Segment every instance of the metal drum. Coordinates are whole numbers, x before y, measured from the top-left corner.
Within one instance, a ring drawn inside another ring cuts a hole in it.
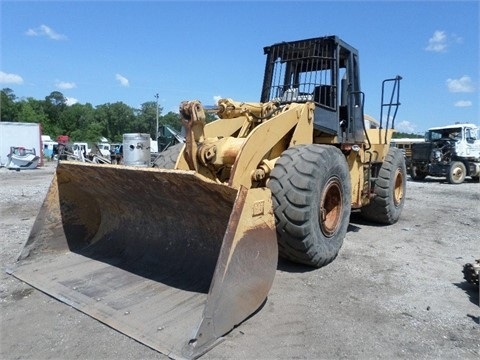
[[[123,134],[123,161],[125,166],[149,167],[150,165],[151,150],[150,145],[150,134],[134,133],[130,134]]]

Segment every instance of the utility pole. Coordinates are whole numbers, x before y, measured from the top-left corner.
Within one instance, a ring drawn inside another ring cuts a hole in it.
[[[159,120],[159,105],[158,103],[159,95],[158,93],[154,96],[156,99],[156,136],[155,141],[158,141],[159,135],[158,131],[159,129],[158,118]]]

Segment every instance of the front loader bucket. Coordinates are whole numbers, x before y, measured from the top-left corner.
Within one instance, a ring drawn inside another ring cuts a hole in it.
[[[60,162],[53,180],[26,244],[14,269],[9,271],[17,278],[160,352],[174,358],[197,358],[216,344],[222,336],[258,309],[265,300],[273,281],[277,263],[277,247],[271,197],[269,189],[233,189],[225,185],[215,183],[191,171],[166,170],[68,162]]]

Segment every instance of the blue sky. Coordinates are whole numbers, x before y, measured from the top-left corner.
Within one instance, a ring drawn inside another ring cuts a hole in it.
[[[398,131],[422,133],[429,127],[450,124],[458,121],[480,123],[479,104],[480,75],[479,36],[480,1],[168,1],[1,1],[0,5],[1,17],[1,37],[0,88],[11,88],[19,98],[28,97],[43,99],[53,91],[61,91],[70,102],[89,103],[93,106],[120,101],[137,108],[144,102],[156,100],[154,96],[157,92],[164,112],[177,111],[180,101],[198,99],[206,105],[213,105],[218,97],[228,97],[243,101],[259,101],[265,58],[262,47],[278,42],[335,34],[359,50],[362,88],[366,95],[365,112],[379,118],[381,81],[399,74],[404,78],[401,84],[401,104],[396,122]]]

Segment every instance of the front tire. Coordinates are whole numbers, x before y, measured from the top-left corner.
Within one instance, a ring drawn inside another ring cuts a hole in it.
[[[392,224],[398,221],[404,206],[406,191],[406,168],[404,159],[400,150],[396,148],[391,147],[382,165],[374,186],[374,195],[369,204],[361,209],[361,214],[366,220],[384,224]]]
[[[427,175],[428,174],[419,169],[420,168],[416,165],[412,164],[410,168],[410,175],[413,181],[421,181],[425,179]]]
[[[268,185],[272,193],[280,255],[292,261],[316,267],[323,267],[335,259],[342,245],[348,227],[351,208],[351,184],[348,166],[344,156],[340,150],[332,146],[312,144],[292,147],[283,152],[271,173]]]
[[[464,164],[459,161],[455,161],[451,163],[447,176],[447,181],[451,184],[460,184],[464,182],[466,175],[466,168]]]

